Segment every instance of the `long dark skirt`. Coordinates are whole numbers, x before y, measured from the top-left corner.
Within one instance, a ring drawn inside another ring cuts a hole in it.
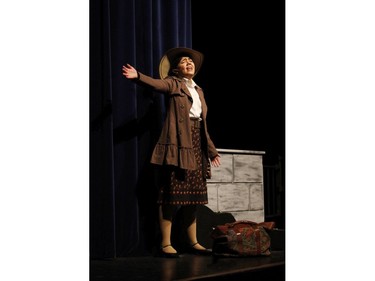
[[[207,157],[202,153],[201,142],[201,128],[199,128],[192,126],[191,130],[192,130],[193,145],[195,157],[199,168],[196,170],[186,170],[171,166],[165,167],[166,174],[164,178],[165,179],[161,185],[159,190],[159,194],[157,202],[159,204],[184,205],[208,204],[206,175],[209,171],[211,165],[203,165],[203,157]]]

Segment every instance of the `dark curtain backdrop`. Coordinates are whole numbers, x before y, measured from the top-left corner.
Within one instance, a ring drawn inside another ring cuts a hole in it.
[[[149,163],[150,155],[160,131],[164,113],[164,101],[162,96],[136,86],[121,75],[122,64],[130,63],[140,71],[151,76],[158,77],[158,66],[161,56],[167,49],[179,46],[192,47],[191,30],[191,0],[166,1],[162,0],[90,0],[90,7],[90,258],[109,258],[150,254],[158,239],[156,199],[156,188],[154,184],[154,175]]]

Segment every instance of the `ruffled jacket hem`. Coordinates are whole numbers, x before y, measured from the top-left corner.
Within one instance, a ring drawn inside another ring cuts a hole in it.
[[[152,154],[151,163],[159,165],[171,165],[176,166],[182,169],[194,170],[198,169],[198,166],[195,157],[193,148],[182,147],[178,147],[172,144],[163,144],[157,143]]]

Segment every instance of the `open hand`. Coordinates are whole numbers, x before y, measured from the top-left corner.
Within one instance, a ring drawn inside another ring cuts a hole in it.
[[[126,65],[127,66],[123,65],[122,70],[122,75],[128,79],[133,79],[138,78],[138,73],[136,69],[132,66],[130,64],[126,64]]]

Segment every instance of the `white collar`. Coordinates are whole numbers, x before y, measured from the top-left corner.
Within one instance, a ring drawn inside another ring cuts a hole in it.
[[[191,79],[183,78],[185,82],[187,85],[187,86],[192,87],[194,88],[196,85],[196,83],[192,80],[194,79]]]

